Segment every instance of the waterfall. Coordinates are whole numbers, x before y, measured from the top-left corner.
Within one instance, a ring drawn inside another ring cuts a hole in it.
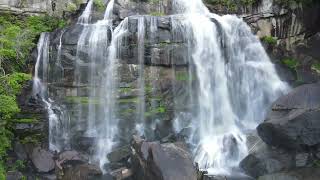
[[[182,14],[183,18],[179,17],[173,18],[174,23],[178,23],[181,30],[187,39],[192,42],[192,52],[191,64],[194,64],[199,85],[197,89],[197,101],[198,107],[196,111],[193,115],[192,125],[193,129],[193,133],[191,141],[195,147],[194,149],[195,161],[199,163],[199,168],[208,170],[212,174],[227,174],[237,167],[240,160],[244,158],[247,153],[245,131],[256,127],[258,123],[262,121],[265,116],[265,111],[278,96],[287,91],[287,85],[279,79],[274,67],[259,41],[251,32],[249,27],[240,19],[235,16],[220,16],[210,13],[200,0],[191,1],[187,0],[175,0],[173,9],[178,13]]]
[[[68,123],[61,124],[59,121],[60,116],[64,115],[60,107],[54,105],[54,101],[48,97],[48,89],[47,85],[48,81],[48,73],[49,51],[49,41],[50,37],[48,33],[42,33],[39,40],[37,47],[37,54],[38,52],[35,68],[33,80],[33,96],[40,99],[44,104],[47,110],[49,123],[49,149],[56,151],[60,151],[62,147],[67,145],[61,143],[63,138],[68,139]],[[61,114],[56,114],[55,110],[60,113]]]
[[[81,16],[79,17],[78,22],[80,24],[89,24],[91,18],[91,14],[93,5],[93,0],[89,0],[89,2],[88,2],[86,7]]]
[[[125,135],[136,130],[139,135],[149,136],[155,133],[157,123],[161,121],[154,114],[165,111],[163,106],[173,107],[174,125],[177,132],[189,126],[191,133],[187,141],[191,146],[195,160],[201,169],[206,169],[211,174],[228,174],[236,169],[240,161],[248,152],[246,145],[246,131],[254,129],[265,117],[265,111],[277,97],[287,91],[288,86],[280,80],[273,65],[259,41],[252,33],[247,24],[235,16],[221,16],[210,13],[201,0],[173,0],[172,8],[175,13],[168,18],[171,24],[161,21],[157,17],[145,16],[132,16],[125,19],[115,28],[113,21],[113,14],[114,0],[109,1],[103,18],[94,23],[90,22],[94,0],[90,0],[82,15],[79,17],[77,27],[81,27],[82,31],[78,40],[75,58],[72,59],[74,74],[72,88],[72,98],[81,98],[75,105],[74,115],[75,127],[70,125],[70,117],[65,114],[61,107],[56,106],[54,101],[48,97],[47,79],[49,56],[49,34],[45,33],[41,35],[38,45],[38,56],[35,70],[33,94],[40,97],[48,109],[50,126],[49,133],[50,149],[60,151],[70,148],[70,140],[75,136],[82,138],[90,138],[93,144],[90,150],[92,163],[98,163],[103,171],[108,160],[106,155],[114,148],[119,146],[120,141],[129,141]],[[119,69],[125,67],[133,74],[123,87],[134,91],[131,95],[134,102],[126,107],[133,121],[125,122],[125,127],[120,127],[120,98],[119,92],[121,75]],[[63,31],[60,37],[56,66],[62,66],[62,44]],[[177,77],[180,69],[187,73],[188,81],[177,83]],[[120,62],[122,55],[131,53],[138,59],[128,59],[136,62]],[[166,61],[165,67],[156,66],[152,67],[145,65],[149,57],[152,66],[162,61]],[[176,47],[185,48],[183,58],[175,54]],[[175,62],[175,57],[183,59],[182,68]],[[171,114],[167,112],[165,120],[172,120]],[[166,34],[157,35],[164,29],[169,34],[167,39]],[[170,82],[158,82],[161,77]],[[164,102],[165,97],[175,102]],[[180,105],[189,110],[178,109]],[[181,90],[181,86],[187,86],[186,90]],[[130,45],[123,42],[128,38]],[[179,93],[184,95],[180,101]],[[183,93],[177,91],[186,91],[187,96]],[[148,86],[151,82],[151,92]],[[161,91],[161,97],[156,90]],[[156,95],[157,103],[153,101]],[[148,113],[152,114],[146,119]]]
[[[139,93],[138,115],[138,121],[136,126],[136,130],[138,131],[140,135],[143,135],[145,130],[145,124],[144,126],[145,120],[145,85],[144,70],[144,66],[145,40],[145,23],[144,18],[145,17],[142,16],[138,17],[138,30],[137,35],[138,47],[138,51],[139,71],[139,77],[138,81]]]

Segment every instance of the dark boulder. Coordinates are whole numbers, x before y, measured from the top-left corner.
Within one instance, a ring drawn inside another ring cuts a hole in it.
[[[131,151],[130,146],[125,146],[114,150],[107,155],[108,160],[112,163],[117,162],[124,161],[128,160],[131,154]]]
[[[37,171],[43,173],[49,172],[53,170],[54,170],[55,166],[55,161],[54,163],[53,157],[54,157],[52,153],[43,149],[39,147],[37,147],[33,149],[31,156],[31,160]]]
[[[272,106],[272,111],[268,114],[267,118],[263,123],[258,126],[257,130],[259,135],[262,139],[265,142],[269,145],[289,149],[300,150],[308,148],[316,145],[320,143],[320,84],[307,84],[309,85],[304,85],[297,88],[287,95],[279,98]]]
[[[291,171],[286,171],[278,173],[270,174],[259,177],[258,180],[319,180],[320,174],[320,169],[318,168],[301,168],[303,169],[298,169]]]
[[[193,164],[191,156],[183,143],[171,143],[161,144],[158,142],[147,142],[139,138],[135,137],[133,141],[132,146],[134,150],[132,158],[133,166],[133,170],[135,178],[141,180],[176,180],[180,179],[187,180],[197,180],[197,171]]]
[[[93,179],[98,176],[102,176],[102,172],[98,166],[90,164],[84,163],[86,164],[80,164],[72,166],[65,167],[63,175],[61,178],[63,180],[84,180]]]

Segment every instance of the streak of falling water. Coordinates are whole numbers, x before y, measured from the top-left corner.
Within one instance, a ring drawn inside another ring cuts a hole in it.
[[[94,24],[90,25],[90,35],[88,38],[88,46],[85,46],[85,49],[87,49],[90,61],[89,74],[89,81],[91,89],[89,94],[89,98],[90,102],[98,101],[99,97],[99,93],[101,90],[101,79],[99,72],[102,72],[104,66],[108,66],[108,63],[104,62],[107,57],[107,50],[110,43],[109,37],[113,36],[112,35],[112,14],[114,4],[113,0],[108,3],[105,13],[104,19],[99,21]],[[99,111],[101,111],[94,103],[90,103],[88,109],[88,117],[87,121],[88,125],[86,133],[88,136],[93,137],[99,136],[99,132],[97,135],[96,121],[99,120]]]
[[[145,40],[145,20],[143,16],[139,16],[138,19],[138,30],[137,34],[138,42],[138,51],[139,71],[139,75],[138,82],[139,94],[138,113],[138,121],[136,125],[136,129],[140,135],[142,135],[144,131],[145,111],[145,86],[144,67],[144,54],[145,50],[144,46]]]
[[[177,22],[181,28],[185,28],[185,37],[190,39],[192,48],[192,58],[190,63],[194,64],[199,85],[197,91],[196,103],[198,104],[197,112],[193,114],[193,130],[191,142],[195,145],[194,153],[195,161],[199,163],[200,168],[208,170],[210,174],[229,174],[247,154],[246,141],[246,137],[243,132],[248,129],[254,129],[265,117],[265,111],[277,97],[288,90],[288,86],[283,82],[278,77],[274,67],[259,41],[251,32],[249,27],[241,20],[234,16],[220,16],[210,13],[200,0],[188,1],[190,0],[175,0],[173,9],[178,13],[183,14],[183,18],[179,18]]]
[[[61,130],[61,126],[58,115],[54,111],[53,109],[61,110],[57,107],[53,107],[53,101],[47,97],[48,70],[49,54],[49,33],[42,33],[39,40],[37,47],[38,56],[36,62],[34,75],[33,80],[33,96],[43,101],[46,107],[48,115],[49,121],[49,147],[51,150],[60,151],[63,145],[59,141],[63,135]]]
[[[78,22],[80,24],[89,24],[90,20],[91,20],[91,16],[93,4],[93,0],[90,0],[87,4],[87,5],[81,16],[79,17]]]
[[[118,121],[115,115],[115,108],[117,93],[118,84],[117,79],[118,75],[117,66],[117,56],[119,52],[120,47],[122,38],[128,33],[128,19],[126,18],[116,27],[113,33],[112,40],[110,45],[108,51],[107,63],[103,72],[102,87],[100,92],[100,96],[103,97],[103,105],[104,109],[103,114],[104,119],[99,136],[98,143],[98,150],[97,157],[100,161],[100,166],[103,170],[103,165],[109,161],[105,155],[111,151],[116,142],[115,139],[115,135],[117,134],[117,130]]]

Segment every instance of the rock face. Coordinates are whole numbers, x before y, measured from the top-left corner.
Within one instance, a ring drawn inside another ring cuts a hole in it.
[[[29,15],[38,14],[46,14],[58,16],[62,16],[64,11],[69,11],[71,10],[71,6],[76,7],[75,11],[79,7],[81,3],[86,3],[86,0],[79,0],[81,1],[73,0],[21,0],[0,0],[0,12],[7,12],[17,14],[25,14]]]
[[[304,168],[293,171],[290,171],[278,173],[267,175],[261,177],[257,180],[318,180],[320,176],[320,169],[318,168]]]
[[[297,150],[305,148],[314,146],[320,143],[320,84],[309,84],[297,88],[287,95],[278,99],[274,104],[271,111],[267,117],[266,121],[259,125],[257,129],[260,136],[267,144],[278,147]]]
[[[182,180],[197,180],[197,172],[194,166],[190,155],[185,149],[182,144],[178,143],[172,144],[173,143],[164,144],[160,144],[157,142],[146,142],[136,137],[133,143],[134,153],[132,158],[133,164],[133,170],[135,173],[135,179],[144,180]]]
[[[259,180],[291,180],[318,179],[318,166],[320,146],[320,111],[320,83],[304,85],[294,89],[287,95],[281,97],[273,104],[272,108],[267,116],[266,120],[257,127],[257,132],[260,137],[250,138],[250,144],[255,144],[249,147],[251,153],[239,164],[245,173]]]

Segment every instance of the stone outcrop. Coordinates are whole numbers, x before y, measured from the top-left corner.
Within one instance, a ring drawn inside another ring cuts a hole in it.
[[[79,0],[81,1],[75,0],[0,0],[0,12],[6,12],[16,14],[32,15],[43,14],[47,14],[62,17],[65,11],[66,12],[75,11],[80,8],[80,5],[87,2],[86,0]]]
[[[161,144],[157,142],[147,142],[139,138],[135,137],[134,138],[132,146],[134,150],[132,155],[133,167],[134,175],[136,179],[145,180],[153,179],[154,180],[175,180],[179,179],[184,180],[197,180],[197,171],[193,164],[193,162],[189,153],[185,148],[183,143],[171,143]]]
[[[51,171],[54,170],[55,166],[55,161],[54,163],[53,157],[54,157],[52,153],[43,149],[39,148],[41,147],[37,147],[33,149],[31,156],[31,160],[33,164],[37,170],[38,172],[42,173],[46,173]]]
[[[249,175],[260,180],[282,179],[285,180],[294,179],[298,180],[307,179],[314,180],[318,176],[316,172],[318,167],[320,148],[320,123],[319,119],[320,101],[320,83],[304,85],[294,89],[290,94],[281,97],[274,103],[267,116],[266,120],[257,127],[257,132],[260,137],[249,138],[249,142],[254,145],[249,146],[250,154],[240,163],[240,167]]]
[[[266,121],[259,125],[257,129],[260,136],[267,144],[278,147],[297,150],[314,146],[320,144],[320,120],[320,84],[310,84],[308,85],[304,85],[297,88],[287,95],[278,99],[273,105],[272,110],[267,117]]]

